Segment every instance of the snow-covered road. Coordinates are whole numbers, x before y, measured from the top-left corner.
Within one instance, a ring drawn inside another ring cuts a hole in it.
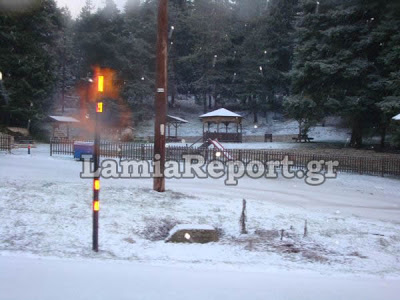
[[[122,300],[126,299],[155,300],[161,299],[186,300],[221,300],[225,299],[234,300],[252,299],[269,300],[287,299],[306,300],[314,299],[335,300],[361,299],[366,300],[397,300],[400,293],[400,279],[329,277],[311,273],[282,271],[268,272],[246,272],[183,268],[179,268],[167,266],[152,266],[126,262],[87,260],[83,261],[0,256],[0,300],[89,300]]]

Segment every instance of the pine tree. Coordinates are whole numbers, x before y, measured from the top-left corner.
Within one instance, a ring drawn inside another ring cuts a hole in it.
[[[15,126],[30,127],[30,123],[45,118],[48,110],[51,106],[56,85],[58,69],[56,43],[62,31],[61,13],[53,0],[41,0],[33,9],[22,12],[0,14],[0,69],[3,74],[4,87],[7,91],[10,100],[7,106],[3,104],[2,111],[4,111],[5,122]]]
[[[247,100],[248,107],[252,112],[254,116],[254,123],[258,121],[258,112],[262,110],[265,114],[268,109],[278,109],[278,95],[287,95],[289,91],[289,81],[286,75],[291,68],[291,64],[293,49],[293,41],[292,34],[294,30],[293,23],[297,7],[297,1],[291,0],[282,1],[280,0],[274,0],[269,2],[267,6],[259,4],[264,8],[263,13],[248,20],[244,19],[244,41],[239,48],[239,53],[241,64],[237,90],[238,95]]]
[[[400,2],[389,1],[387,6],[383,14],[382,21],[373,32],[373,36],[379,46],[380,51],[377,60],[377,64],[379,65],[380,75],[372,86],[376,93],[381,95],[382,99],[377,105],[381,110],[382,113],[379,125],[381,137],[381,148],[385,147],[385,142],[387,131],[391,123],[391,118],[400,112],[400,84],[399,80],[400,72],[397,67],[400,65],[400,49],[398,45],[400,44]],[[398,140],[397,135],[399,134],[395,130],[395,140]]]
[[[358,0],[345,1],[341,0],[330,0],[319,3],[320,5],[313,1],[303,1],[302,6],[303,10],[296,33],[297,36],[294,67],[292,74],[294,94],[307,97],[314,101],[320,109],[326,115],[338,113],[345,118],[352,129],[351,145],[358,147],[362,146],[362,139],[368,128],[374,127],[379,121],[379,111],[375,103],[382,101],[382,94],[377,91],[376,82],[382,74],[377,59],[381,50],[373,34],[380,23],[388,1]]]
[[[184,18],[186,25],[181,23],[177,27],[174,43],[178,58],[176,64],[176,74],[181,86],[185,86],[202,102],[205,112],[208,108],[207,102],[210,97],[213,97],[218,105],[218,101],[224,92],[226,83],[231,81],[231,72],[228,76],[226,67],[229,63],[230,57],[233,53],[229,33],[229,24],[231,24],[230,12],[229,8],[230,4],[224,1],[216,2],[209,0],[197,0],[192,2],[185,12],[186,16]]]

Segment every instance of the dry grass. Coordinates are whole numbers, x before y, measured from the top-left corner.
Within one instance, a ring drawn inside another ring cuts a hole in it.
[[[224,238],[221,242],[226,244],[241,245],[245,250],[253,252],[272,252],[280,254],[290,259],[297,259],[320,263],[329,263],[335,256],[336,258],[338,254],[331,251],[309,238],[303,238],[303,234],[297,233],[295,230],[291,229],[283,231],[283,236],[281,230],[271,229],[256,229],[252,234],[241,235],[237,237],[232,236]]]
[[[140,236],[151,241],[156,241],[165,240],[168,236],[171,229],[175,226],[181,223],[182,222],[176,221],[178,220],[163,218],[159,219],[151,218],[146,218],[145,223],[146,221],[146,225],[144,229],[140,232],[139,233]]]

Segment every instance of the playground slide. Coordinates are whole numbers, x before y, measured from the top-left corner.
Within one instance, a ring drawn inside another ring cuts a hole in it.
[[[221,151],[225,158],[227,158],[229,160],[233,160],[233,158],[225,149],[218,140],[211,140],[210,138],[209,142],[216,148]]]

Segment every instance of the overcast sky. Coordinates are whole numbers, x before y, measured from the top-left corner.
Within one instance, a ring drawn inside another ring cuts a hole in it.
[[[76,17],[80,12],[85,3],[85,0],[56,0],[57,3],[60,8],[66,6],[69,8],[73,17]],[[104,0],[92,0],[92,1],[96,8],[104,6]],[[123,7],[126,1],[127,0],[114,0],[120,10],[123,10]]]

